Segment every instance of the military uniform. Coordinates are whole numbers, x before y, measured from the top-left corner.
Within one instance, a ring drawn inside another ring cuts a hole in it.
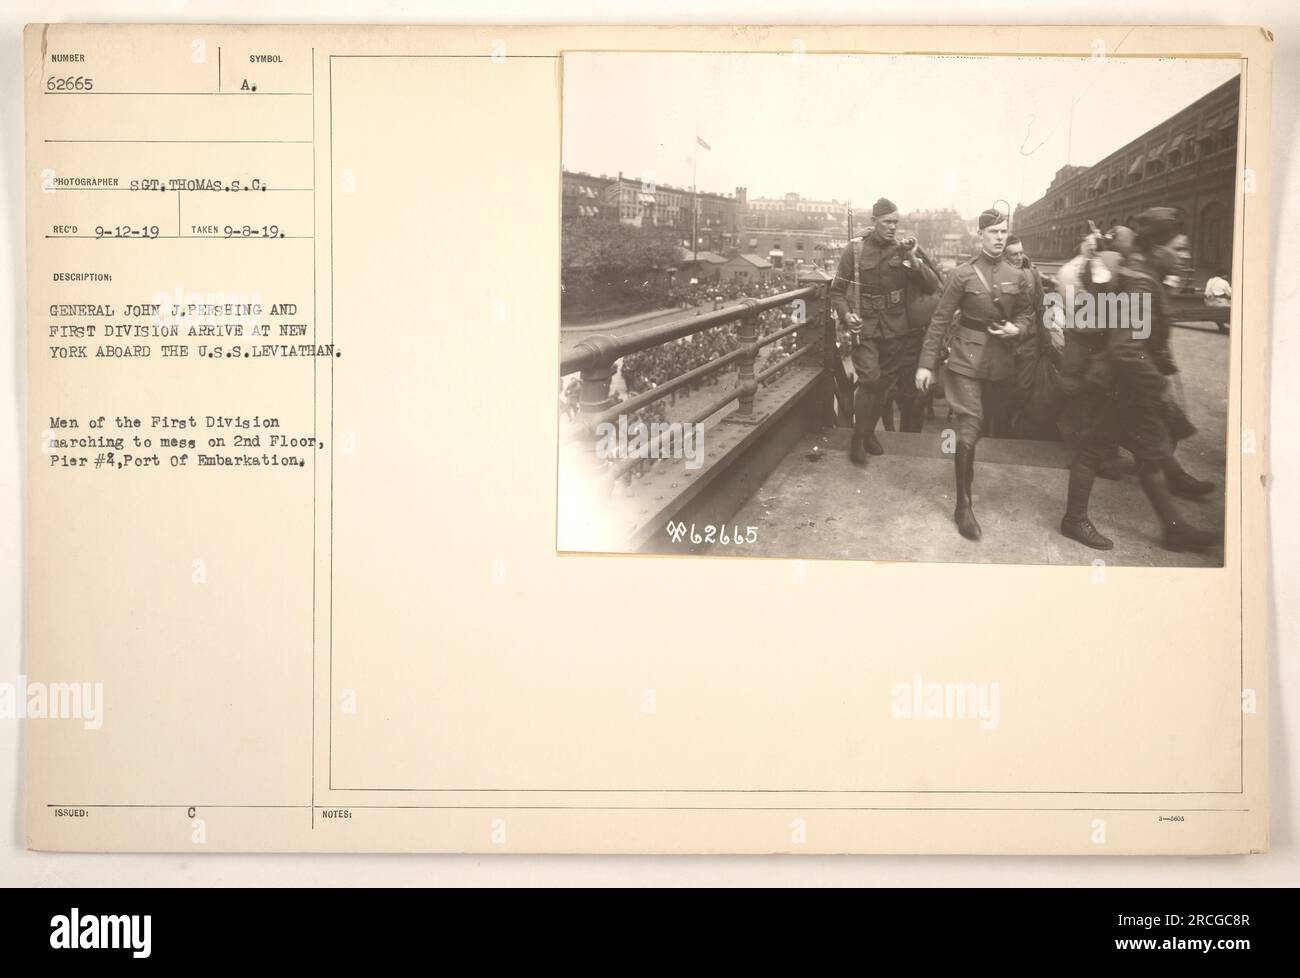
[[[856,374],[855,413],[869,435],[891,393],[897,398],[906,418],[910,416],[917,392],[912,381],[921,347],[923,330],[913,328],[908,321],[908,302],[917,296],[935,292],[939,282],[923,260],[913,260],[899,243],[880,241],[872,231],[845,247],[830,291],[832,306],[843,324],[851,311],[862,320],[851,354]]]
[[[1059,346],[1054,342],[1052,329],[1047,328],[1043,281],[1036,267],[1026,259],[1020,267],[1026,281],[1033,318],[1032,335],[1015,345],[1015,376],[1010,414],[1010,433],[1012,437],[1047,440],[1059,440],[1061,435],[1058,427],[1064,399],[1058,380],[1060,361]]]
[[[1121,444],[1135,455],[1140,483],[1164,529],[1164,545],[1171,550],[1201,550],[1220,544],[1220,534],[1189,527],[1181,518],[1171,498],[1171,490],[1196,497],[1212,489],[1214,484],[1198,482],[1180,469],[1173,457],[1167,376],[1176,372],[1169,345],[1171,323],[1164,285],[1141,251],[1123,258],[1107,292],[1126,297],[1126,305],[1117,308],[1118,322],[1100,322],[1097,331],[1067,330],[1061,373],[1062,386],[1070,397],[1068,418],[1074,443],[1065,514],[1061,526],[1062,534],[1095,549],[1109,550],[1114,544],[1095,529],[1088,515],[1089,496],[1098,468]],[[1150,208],[1138,217],[1140,243],[1145,235],[1149,247],[1159,246],[1181,234],[1181,218],[1170,208]]]
[[[1025,277],[1030,290],[1030,299],[1031,307],[1036,322],[1041,322],[1041,316],[1044,308],[1043,303],[1044,293],[1041,276],[1033,262],[1026,261],[1021,270]]]
[[[986,416],[993,420],[993,435],[1003,435],[1015,371],[1016,347],[1034,333],[1034,321],[1029,285],[1023,270],[981,251],[975,258],[958,266],[949,278],[925,336],[918,363],[920,368],[935,371],[943,342],[953,324],[954,316],[960,312],[960,323],[953,329],[944,385],[945,397],[958,419],[958,443],[973,447],[979,438]],[[1015,337],[994,337],[987,332],[988,326],[1010,320],[1020,329]]]
[[[1087,331],[1068,330],[1062,368],[1063,382],[1070,396],[1069,419],[1076,442],[1075,460],[1095,470],[1120,442],[1133,453],[1140,473],[1153,468],[1167,469],[1173,455],[1168,426],[1167,376],[1176,372],[1169,349],[1170,323],[1164,287],[1139,254],[1122,259],[1112,290],[1129,298],[1128,317],[1090,335]],[[1138,336],[1147,330],[1136,320],[1134,303],[1150,302],[1149,336]]]

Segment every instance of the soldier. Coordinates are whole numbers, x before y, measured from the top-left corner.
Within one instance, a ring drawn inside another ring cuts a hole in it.
[[[1043,290],[1041,275],[1024,250],[1023,242],[1014,233],[1007,236],[1004,254],[1005,258],[1011,265],[1022,269],[1031,288],[1031,306],[1036,316],[1041,313]]]
[[[1060,533],[1093,549],[1110,550],[1114,543],[1096,530],[1088,516],[1089,496],[1098,467],[1118,442],[1134,453],[1140,483],[1162,525],[1164,547],[1176,551],[1208,549],[1221,541],[1218,533],[1191,528],[1180,518],[1171,495],[1171,474],[1174,470],[1167,409],[1168,375],[1177,372],[1168,346],[1170,325],[1163,279],[1190,262],[1189,244],[1177,210],[1156,206],[1140,213],[1134,223],[1134,252],[1123,259],[1112,288],[1128,302],[1117,306],[1118,322],[1105,322],[1099,336],[1086,336],[1069,329],[1062,369],[1063,383],[1071,394],[1071,409],[1078,435],[1070,472],[1066,510]]]
[[[992,418],[1004,418],[1011,393],[1016,346],[1033,331],[1033,318],[1024,271],[1002,260],[1008,231],[1007,216],[993,209],[982,212],[978,220],[980,249],[971,260],[958,266],[949,278],[927,331],[915,376],[915,387],[923,393],[931,387],[940,350],[955,313],[961,313],[960,324],[953,333],[944,386],[946,400],[957,417],[957,446],[955,458],[956,498],[954,520],[963,538],[979,540],[982,532],[973,512],[972,491],[975,450],[986,415]]]
[[[907,313],[909,296],[935,292],[939,280],[918,253],[915,239],[897,240],[898,207],[883,197],[872,207],[874,226],[843,250],[831,289],[832,306],[841,322],[848,325],[852,339],[852,358],[857,378],[854,400],[855,424],[849,459],[856,465],[865,465],[868,455],[884,454],[874,430],[892,393],[899,400],[903,431],[914,430],[920,402],[907,380],[915,369],[923,332],[909,325]]]
[[[1178,443],[1196,433],[1177,399],[1171,395],[1166,397],[1164,406],[1166,423],[1170,440],[1170,456],[1164,466],[1169,489],[1174,495],[1193,500],[1201,500],[1216,489],[1214,482],[1197,479],[1182,467],[1175,455]],[[1133,230],[1121,225],[1115,225],[1107,232],[1103,246],[1108,245],[1110,250],[1099,251],[1096,256],[1109,266],[1113,265],[1118,276],[1120,262],[1133,255],[1135,248],[1135,234]],[[1108,455],[1102,460],[1097,472],[1100,477],[1112,480],[1120,480],[1122,471],[1119,456],[1120,443],[1107,448]],[[1061,270],[1073,267],[1072,283],[1077,290],[1084,291],[1092,287],[1086,280],[1087,256],[1080,255]],[[1166,364],[1170,373],[1177,373],[1171,354]],[[1086,420],[1086,408],[1083,419],[1074,414],[1073,421]],[[1125,442],[1121,447],[1130,448]],[[1067,416],[1067,428],[1071,418]]]
[[[1024,245],[1015,234],[1007,236],[1004,259],[1008,264],[1021,269],[1025,278],[1034,319],[1033,335],[1018,342],[1015,349],[1015,375],[1007,431],[1012,437],[1042,440],[1058,440],[1061,436],[1058,430],[1058,421],[1063,400],[1056,377],[1064,333],[1056,319],[1057,309],[1047,307],[1044,301],[1045,291],[1042,276],[1024,251]]]

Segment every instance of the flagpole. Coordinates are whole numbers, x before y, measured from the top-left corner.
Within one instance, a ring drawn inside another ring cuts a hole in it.
[[[693,148],[693,171],[692,194],[692,242],[693,260],[698,260],[698,233],[697,228],[698,206],[697,176],[699,140],[698,130],[696,130]]]

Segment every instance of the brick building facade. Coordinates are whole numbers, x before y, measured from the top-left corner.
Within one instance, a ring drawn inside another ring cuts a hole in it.
[[[1074,255],[1092,220],[1103,230],[1117,224],[1130,225],[1134,216],[1149,206],[1178,207],[1184,214],[1195,266],[1200,274],[1227,266],[1231,258],[1236,170],[1240,79],[1232,79],[1094,165],[1061,167],[1043,198],[1015,208],[1011,228],[1025,243],[1026,251],[1036,260],[1064,259]]]

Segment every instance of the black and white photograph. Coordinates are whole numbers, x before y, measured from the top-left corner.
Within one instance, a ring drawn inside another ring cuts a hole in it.
[[[1098,43],[1091,57],[945,56],[788,53],[566,52],[563,85],[558,549],[576,551],[828,559],[1191,567],[1222,566],[1234,293],[1234,211],[1253,174],[1237,171],[1242,64],[1238,59],[1121,57]]]

